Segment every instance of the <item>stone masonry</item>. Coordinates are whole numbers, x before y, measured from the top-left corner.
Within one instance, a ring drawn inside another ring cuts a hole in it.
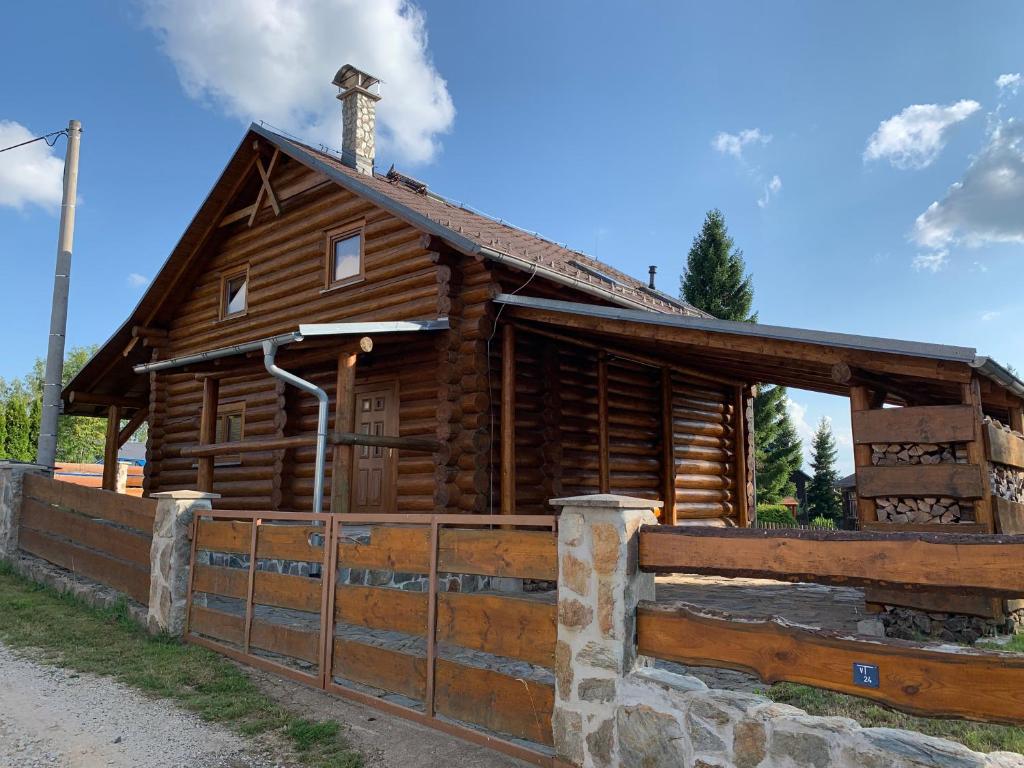
[[[151,548],[150,591],[147,624],[151,632],[161,632],[180,637],[184,630],[188,584],[188,574],[191,550],[190,531],[194,517],[211,508],[211,501],[220,495],[188,490],[153,493],[152,498],[158,499]]]
[[[1024,768],[1024,756],[1011,753],[980,754],[953,742],[896,729],[866,728],[847,718],[809,716],[806,712],[750,693],[710,689],[697,678],[651,667],[650,660],[636,655],[635,616],[637,601],[653,597],[652,576],[638,572],[638,527],[653,522],[656,502],[619,496],[597,495],[551,501],[562,508],[559,535],[560,568],[556,687],[553,733],[557,755],[571,765],[589,768]]]

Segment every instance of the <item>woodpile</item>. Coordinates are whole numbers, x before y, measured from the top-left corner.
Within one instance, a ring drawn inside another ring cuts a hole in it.
[[[990,476],[992,492],[996,496],[1016,502],[1024,503],[1024,471],[1003,465],[997,464],[990,464]]]
[[[935,497],[911,498],[890,496],[876,498],[877,519],[882,522],[901,523],[957,523],[970,521],[969,504],[950,497]]]
[[[950,443],[872,443],[871,448],[871,461],[873,466],[892,466],[908,464],[913,465],[932,465],[944,463],[967,463],[967,452],[965,447],[960,444]]]

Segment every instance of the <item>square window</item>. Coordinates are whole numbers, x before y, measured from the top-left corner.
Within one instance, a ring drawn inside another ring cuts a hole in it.
[[[247,273],[225,279],[224,285],[223,308],[223,317],[227,317],[245,312],[247,308],[247,287],[248,277]]]
[[[359,275],[360,268],[361,234],[351,236],[336,240],[334,246],[333,281],[335,282]]]

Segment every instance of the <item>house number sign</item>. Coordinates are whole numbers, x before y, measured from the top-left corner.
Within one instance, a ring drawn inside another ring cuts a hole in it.
[[[876,665],[857,663],[853,663],[853,683],[858,686],[872,688],[879,688],[880,678],[879,667]]]

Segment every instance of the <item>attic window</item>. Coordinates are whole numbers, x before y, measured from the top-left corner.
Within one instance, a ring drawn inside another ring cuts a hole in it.
[[[363,277],[364,223],[360,222],[355,224],[350,224],[327,232],[326,265],[326,288],[331,288],[360,281]]]
[[[222,277],[221,306],[221,319],[245,314],[247,310],[248,280],[248,268],[243,272]]]

